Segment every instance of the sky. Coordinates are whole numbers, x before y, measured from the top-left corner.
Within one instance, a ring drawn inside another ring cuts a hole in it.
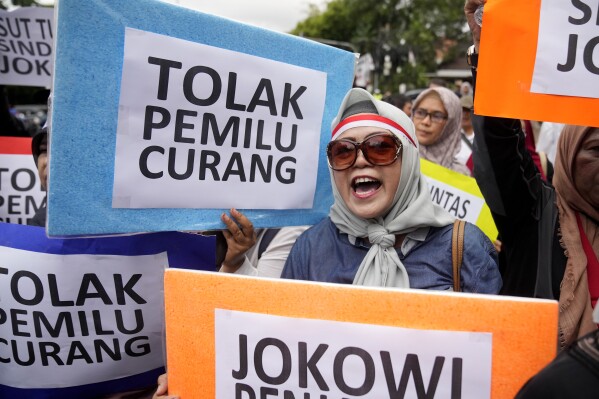
[[[157,0],[212,14],[217,15],[256,26],[281,32],[288,32],[292,30],[299,21],[304,20],[308,15],[311,3],[323,10],[328,2],[328,0]],[[49,5],[53,5],[56,0],[38,0],[39,4]]]
[[[315,4],[322,10],[327,2],[326,0],[160,0],[167,2],[194,9],[207,13],[217,15],[256,26],[273,30],[280,32],[288,32],[293,29],[298,22],[304,19],[308,16],[309,8],[309,4]]]

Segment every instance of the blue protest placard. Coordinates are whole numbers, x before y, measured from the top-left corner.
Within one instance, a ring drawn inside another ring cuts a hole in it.
[[[158,233],[119,237],[74,239],[47,239],[43,228],[0,223],[0,356],[2,371],[0,378],[0,397],[36,398],[94,397],[153,388],[157,378],[164,370],[164,328],[163,273],[168,266],[202,270],[214,270],[214,238],[188,233]]]
[[[58,8],[53,112],[50,143],[50,175],[48,205],[48,235],[67,236],[155,231],[220,229],[224,227],[219,218],[222,211],[233,207],[243,210],[257,228],[313,224],[325,217],[332,202],[329,174],[324,149],[330,138],[330,124],[345,94],[352,84],[355,59],[354,54],[308,40],[255,27],[152,0],[121,1],[113,0],[76,1],[62,0]],[[87,15],[94,15],[94,24],[89,23]]]

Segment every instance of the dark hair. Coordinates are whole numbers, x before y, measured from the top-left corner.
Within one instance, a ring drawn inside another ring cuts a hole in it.
[[[384,101],[391,104],[400,109],[403,109],[406,103],[410,103],[414,101],[413,100],[407,96],[406,96],[402,94],[396,94],[383,98],[383,102]]]
[[[41,152],[40,149],[41,144],[44,138],[47,138],[47,129],[48,128],[44,127],[38,131],[34,136],[32,139],[31,144],[31,150],[36,166],[37,166],[38,159]]]

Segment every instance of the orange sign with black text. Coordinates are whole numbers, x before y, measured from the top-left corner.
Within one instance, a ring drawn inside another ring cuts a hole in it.
[[[488,0],[484,7],[474,109],[476,114],[482,115],[555,122],[586,126],[599,126],[599,113],[591,111],[599,108],[599,38],[597,24],[599,11],[596,0],[565,1],[561,0]]]
[[[217,273],[170,269],[165,272],[166,339],[169,394],[184,398],[220,398],[243,399],[269,398],[302,399],[427,397],[432,398],[512,398],[525,382],[555,357],[557,337],[557,301],[432,291],[373,288],[275,279],[263,279]]]

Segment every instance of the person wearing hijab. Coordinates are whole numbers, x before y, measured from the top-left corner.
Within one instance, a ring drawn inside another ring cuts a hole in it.
[[[421,177],[418,146],[413,123],[405,113],[389,103],[377,100],[365,90],[356,87],[348,92],[332,125],[332,140],[327,147],[327,153],[335,202],[331,208],[329,217],[302,233],[293,246],[283,269],[282,278],[373,286],[443,290],[453,290],[451,245],[453,217],[431,201],[426,181]],[[496,294],[501,286],[495,249],[489,239],[474,225],[466,223],[463,260],[461,270],[461,291]],[[167,374],[162,374],[158,380],[158,386],[153,399],[169,399]],[[231,224],[231,234],[236,234],[236,229]]]
[[[556,191],[559,226],[560,242],[567,258],[563,277],[560,285],[561,291],[559,296],[560,310],[560,339],[567,343],[596,329],[597,325],[592,320],[592,310],[599,296],[599,128],[566,125],[559,140],[553,181]]]
[[[346,96],[332,125],[332,141],[326,146],[334,198],[329,217],[306,231],[298,238],[289,255],[282,274],[283,278],[373,286],[449,290],[453,288],[451,242],[453,217],[431,201],[426,180],[421,176],[418,144],[413,123],[407,115],[392,105],[375,99],[365,90],[354,87]],[[502,285],[498,269],[496,252],[491,242],[475,225],[466,224],[461,282],[463,292],[497,293]]]
[[[460,86],[459,95],[460,97],[467,96],[472,96],[472,85],[467,81],[463,81]]]
[[[433,87],[422,92],[414,102],[412,110],[412,117],[416,130],[416,134],[420,147],[420,154],[422,158],[444,167],[466,175],[470,176],[470,170],[458,160],[457,156],[461,149],[461,136],[462,106],[460,100],[455,93],[445,87]]]

